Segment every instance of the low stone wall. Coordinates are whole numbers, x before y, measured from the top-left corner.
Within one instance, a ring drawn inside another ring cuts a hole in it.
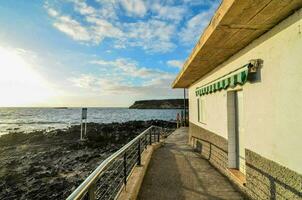
[[[228,169],[228,141],[224,138],[216,134],[202,128],[190,122],[189,131],[189,142],[193,147],[197,151],[222,173],[228,177],[242,192],[252,199],[293,199],[295,200],[302,199],[302,175],[299,174],[273,161],[267,159],[250,150],[246,149],[246,184],[244,185],[236,180],[234,176]]]
[[[221,170],[225,170],[226,169],[228,164],[227,161],[227,152],[228,144],[226,139],[211,132],[206,130],[199,127],[194,124],[190,123],[189,129],[190,137],[190,143],[195,149],[197,151],[201,153],[201,155],[208,159],[213,165]]]
[[[302,199],[302,175],[299,174],[273,161],[267,159],[247,149],[246,150],[246,165],[247,169],[246,173],[247,183],[246,185],[248,194],[250,196],[254,199],[286,199],[295,200]]]

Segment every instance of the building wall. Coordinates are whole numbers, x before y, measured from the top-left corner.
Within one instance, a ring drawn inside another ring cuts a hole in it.
[[[197,119],[197,99],[195,95],[195,89],[243,65],[248,63],[249,60],[259,58],[263,60],[263,66],[261,69],[261,81],[254,83],[247,83],[243,86],[244,104],[244,123],[246,139],[247,140],[246,147],[267,158],[271,159],[296,171],[302,173],[301,145],[302,137],[302,75],[302,12],[301,10],[282,22],[270,31],[255,41],[212,72],[193,85],[189,89],[190,122],[215,133],[227,139],[227,114],[226,107],[227,101],[226,89],[206,96],[206,124],[199,123]]]
[[[302,191],[302,161],[301,157],[302,149],[301,143],[302,139],[302,40],[302,10],[299,10],[259,38],[238,53],[222,64],[215,70],[203,77],[189,88],[189,95],[190,125],[196,128],[190,128],[190,136],[212,138],[216,136],[205,136],[205,132],[219,136],[219,142],[212,140],[218,144],[224,141],[222,146],[226,146],[228,137],[227,94],[226,90],[219,91],[205,96],[206,102],[206,119],[205,123],[198,122],[197,105],[197,98],[195,94],[195,89],[240,67],[246,64],[252,59],[263,59],[263,66],[260,71],[260,77],[257,82],[247,83],[243,86],[227,90],[243,89],[244,130],[246,151],[247,173],[247,187],[251,188],[254,184],[254,190],[265,191],[260,199],[269,194],[272,197],[271,181],[276,179],[278,183],[286,185],[280,186],[275,184],[275,189],[279,187],[279,194],[284,190],[291,191],[289,195],[297,195],[291,197],[298,198]],[[257,180],[261,182],[268,188],[257,188]],[[289,173],[293,182],[283,180]],[[196,141],[191,138],[190,141],[196,145]],[[256,192],[248,192],[257,195]],[[269,165],[274,169],[269,169]],[[259,176],[259,171],[263,172]],[[294,188],[292,192],[290,188]]]

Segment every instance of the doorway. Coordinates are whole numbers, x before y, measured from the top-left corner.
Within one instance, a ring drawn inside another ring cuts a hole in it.
[[[243,94],[242,90],[238,90],[240,91],[234,91],[228,92],[227,104],[228,108],[228,160],[229,168],[234,168],[245,174],[246,169],[245,165],[245,150],[244,139],[243,116]]]

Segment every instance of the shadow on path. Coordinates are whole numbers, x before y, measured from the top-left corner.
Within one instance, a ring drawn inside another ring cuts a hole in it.
[[[171,199],[176,200],[190,199],[194,200],[209,199],[225,200],[234,199],[245,199],[232,185],[227,178],[222,175],[204,159],[192,150],[192,149],[187,143],[187,128],[180,128],[170,135],[166,141],[164,146],[155,151],[153,155],[143,182],[138,198],[142,200],[167,200]]]

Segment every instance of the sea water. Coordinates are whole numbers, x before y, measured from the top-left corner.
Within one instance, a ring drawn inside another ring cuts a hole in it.
[[[81,116],[81,108],[70,108],[66,109],[48,108],[0,108],[0,135],[5,134],[10,132],[23,131],[27,132],[35,130],[40,130],[44,129],[49,130],[57,128],[65,128],[72,125],[80,124]],[[88,108],[87,122],[101,123],[122,122],[136,120],[149,120],[154,119],[172,121],[176,119],[176,115],[182,111],[178,109],[139,109],[117,108]]]

